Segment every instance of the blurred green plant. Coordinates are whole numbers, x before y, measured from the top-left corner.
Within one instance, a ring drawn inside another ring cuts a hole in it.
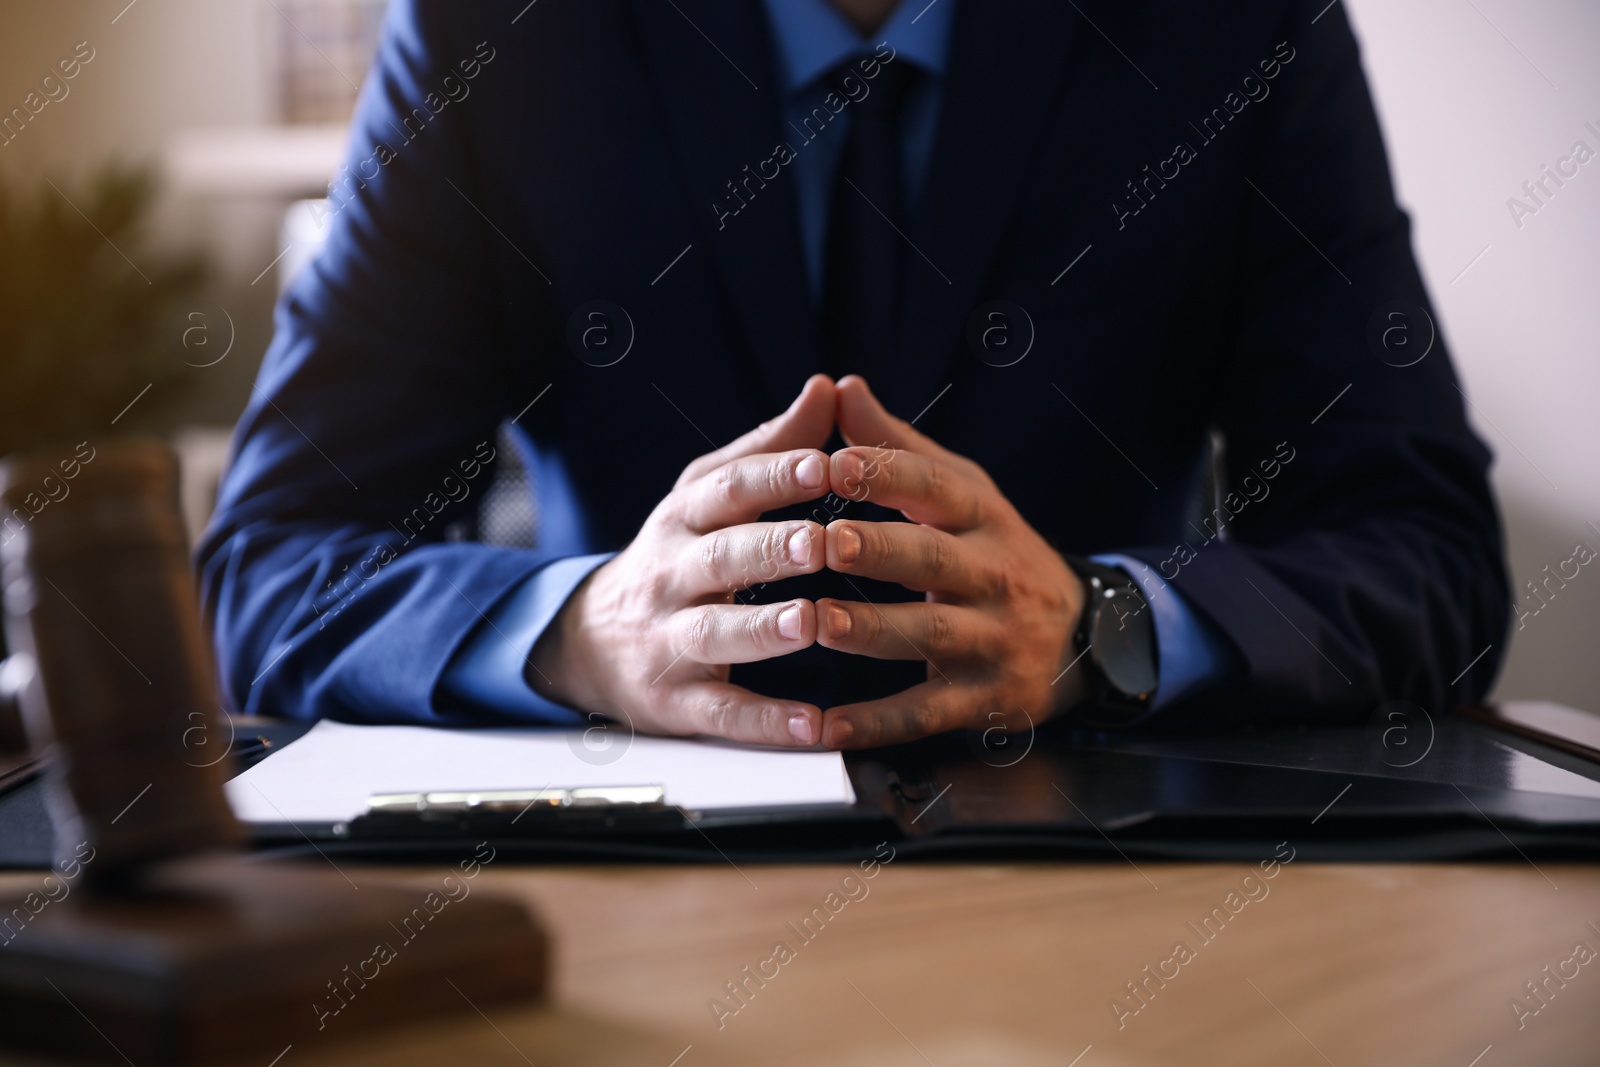
[[[176,344],[178,303],[196,292],[207,271],[197,255],[165,253],[152,246],[147,230],[158,183],[147,169],[109,163],[78,189],[43,180],[31,191],[0,186],[0,455],[48,443],[100,439],[119,430],[111,422],[144,388],[179,385],[184,368]]]

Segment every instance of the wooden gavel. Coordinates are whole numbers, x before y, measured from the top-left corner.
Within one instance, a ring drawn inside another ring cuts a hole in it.
[[[137,440],[97,449],[89,445],[32,453],[0,462],[0,529],[0,584],[4,591],[6,638],[13,655],[31,661],[33,679],[16,695],[28,737],[36,750],[53,749],[50,787],[58,850],[68,854],[86,841],[97,857],[90,869],[95,880],[113,879],[144,862],[203,851],[237,841],[242,832],[222,796],[222,762],[211,757],[225,748],[211,657],[201,626],[178,499],[178,464],[172,451],[159,441]]]
[[[348,1004],[327,1001],[344,964],[369,958],[426,895],[416,888],[363,876],[360,890],[336,867],[247,861],[227,848],[243,836],[222,791],[227,749],[180,516],[177,458],[161,443],[145,441],[14,457],[0,464],[0,568],[10,660],[5,671],[35,751],[49,750],[48,786],[58,871],[83,873],[91,890],[46,906],[0,900],[0,914],[16,918],[0,958],[0,1044],[105,1057],[109,1047],[133,1063],[193,1063],[362,1032],[485,1002],[535,999],[545,987],[548,941],[522,902],[479,891],[454,903],[449,914]]]

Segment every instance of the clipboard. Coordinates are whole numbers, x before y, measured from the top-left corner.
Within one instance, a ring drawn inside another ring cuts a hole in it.
[[[680,809],[666,803],[664,786],[649,785],[589,788],[377,794],[370,797],[366,813],[347,823],[347,837],[356,840],[383,840],[396,837],[433,838],[511,836],[520,832],[533,835],[586,838],[610,834],[660,834],[682,829],[686,817]]]

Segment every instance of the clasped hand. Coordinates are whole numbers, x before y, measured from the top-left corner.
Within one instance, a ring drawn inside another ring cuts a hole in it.
[[[891,744],[961,727],[1022,729],[1083,699],[1071,638],[1082,608],[1080,582],[1060,555],[1025,521],[979,465],[944,448],[885,410],[858,376],[834,381],[814,376],[787,411],[719,450],[692,461],[628,546],[579,587],[529,657],[528,683],[569,707],[626,718],[643,731],[672,735],[710,735],[773,745],[843,748]],[[814,644],[872,658],[927,661],[927,680],[887,698],[829,708],[765,696],[729,683],[730,665],[786,655]],[[834,599],[755,605],[736,604],[734,594],[752,586],[823,569],[891,582],[925,594],[923,601],[878,604]],[[901,512],[909,522],[759,520],[767,512],[829,494],[853,501],[870,500]],[[848,446],[830,455],[821,451],[836,425]]]

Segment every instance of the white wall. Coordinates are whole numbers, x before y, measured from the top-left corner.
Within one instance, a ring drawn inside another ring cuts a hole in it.
[[[1513,577],[1519,591],[1545,567],[1568,559],[1580,538],[1600,550],[1600,503],[1600,156],[1585,166],[1518,228],[1505,202],[1515,196],[1531,204],[1521,186],[1566,155],[1580,138],[1600,153],[1600,108],[1600,4],[1582,0],[1347,0],[1388,141],[1401,200],[1412,213],[1418,256],[1475,410],[1473,421],[1497,455],[1493,474],[1507,522]],[[1600,568],[1600,561],[1585,568],[1512,638],[1510,656],[1497,690],[1501,697],[1543,697],[1600,712]],[[1524,609],[1540,603],[1524,596]]]

